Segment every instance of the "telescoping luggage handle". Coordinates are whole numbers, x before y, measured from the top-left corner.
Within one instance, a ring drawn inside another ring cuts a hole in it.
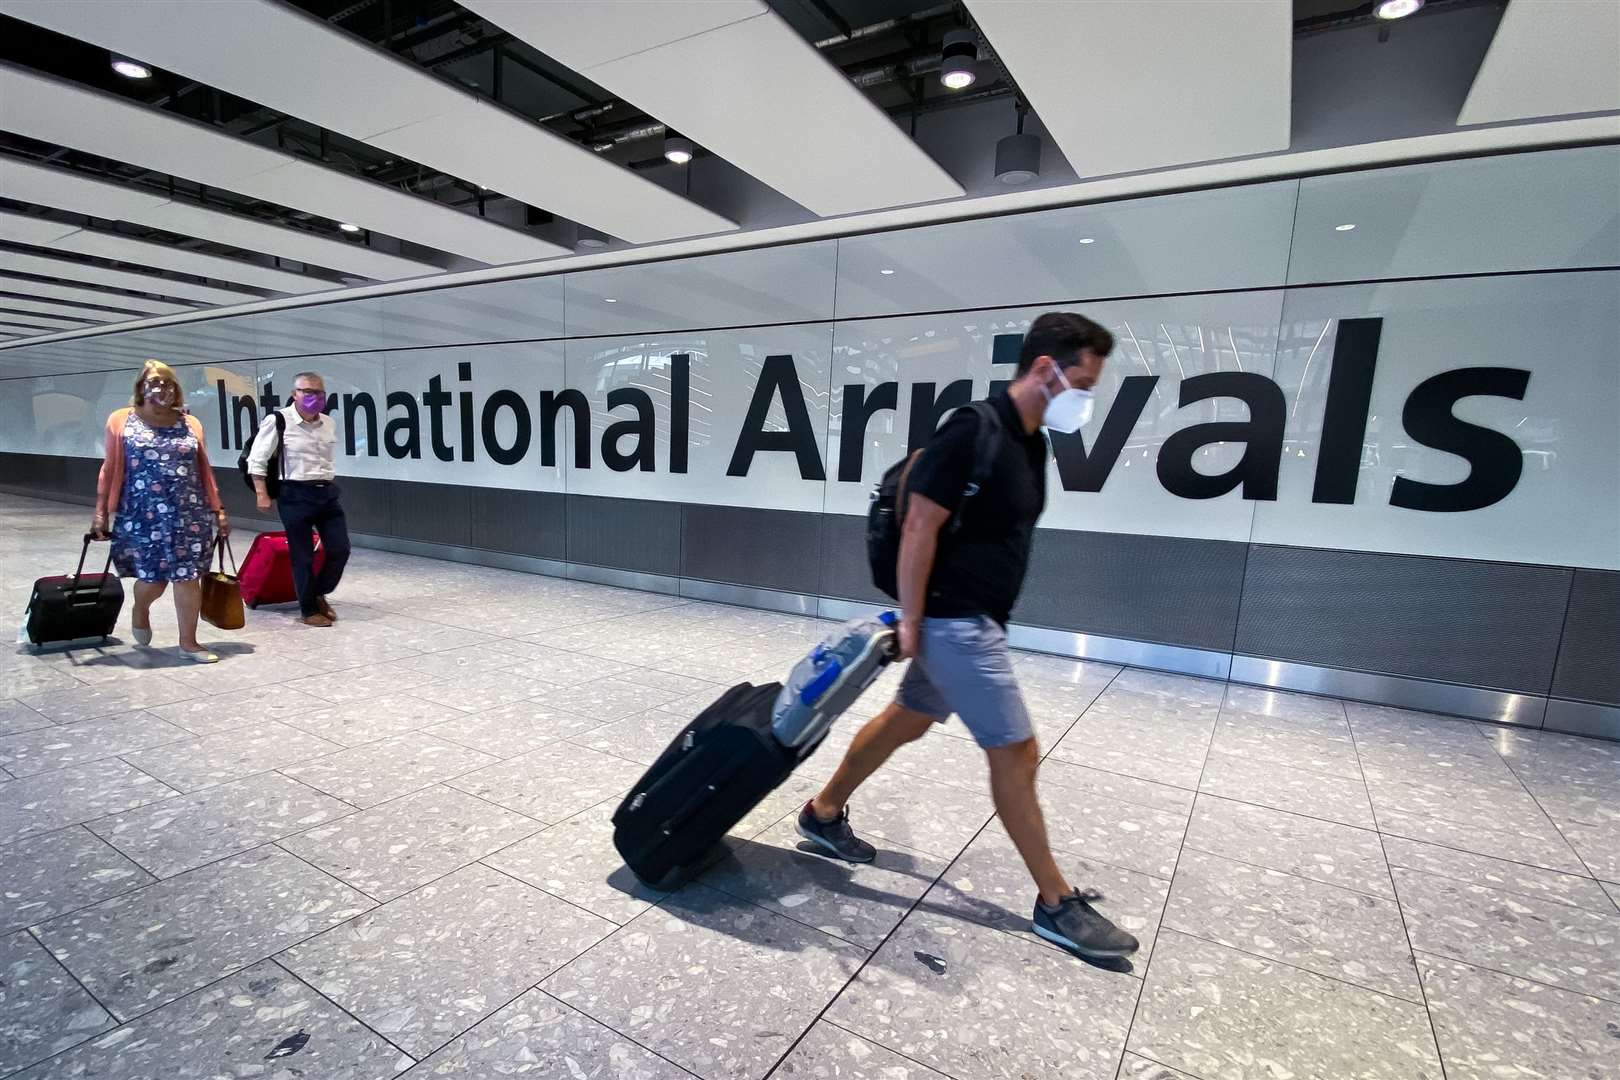
[[[818,700],[837,680],[843,672],[843,664],[838,658],[828,656],[826,648],[823,644],[817,646],[811,655],[812,662],[818,664],[825,662],[825,667],[799,691],[800,702],[808,705]],[[893,632],[898,624],[898,617],[894,611],[884,611],[876,618]],[[885,646],[891,660],[897,652],[898,645],[892,634]]]
[[[90,606],[96,603],[102,586],[99,580],[94,587],[81,587],[83,568],[89,547],[96,538],[93,533],[86,532],[83,537],[83,544],[79,560],[67,590],[69,606]],[[102,578],[110,571],[112,560],[112,549],[109,545],[108,556],[102,572]]]

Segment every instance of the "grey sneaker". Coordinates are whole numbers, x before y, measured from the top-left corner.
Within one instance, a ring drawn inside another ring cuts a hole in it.
[[[855,836],[848,823],[849,816],[847,807],[831,822],[820,821],[808,802],[801,811],[796,824],[798,833],[833,857],[855,863],[870,863],[875,859],[876,851],[874,847]]]
[[[1119,959],[1135,953],[1140,945],[1135,937],[1119,928],[1091,905],[1104,898],[1097,890],[1077,890],[1061,898],[1056,911],[1049,911],[1039,899],[1035,903],[1032,928],[1037,935],[1086,959]]]

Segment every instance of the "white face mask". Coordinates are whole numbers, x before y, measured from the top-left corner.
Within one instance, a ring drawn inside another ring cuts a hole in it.
[[[1093,397],[1091,391],[1074,388],[1063,381],[1063,389],[1054,396],[1044,383],[1042,389],[1048,400],[1043,416],[1043,426],[1052,431],[1070,435],[1079,430],[1090,420],[1093,410]]]

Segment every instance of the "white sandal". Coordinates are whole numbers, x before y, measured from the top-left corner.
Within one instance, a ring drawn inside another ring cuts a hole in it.
[[[211,664],[219,662],[220,657],[207,649],[191,650],[182,648],[178,650],[182,656],[196,663],[203,664]]]
[[[146,628],[132,627],[132,636],[136,644],[143,647],[150,645],[153,637],[152,630],[150,626]]]

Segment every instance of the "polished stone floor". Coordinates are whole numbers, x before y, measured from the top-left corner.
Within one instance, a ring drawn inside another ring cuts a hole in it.
[[[1105,893],[1103,907],[1144,941],[1135,962],[1108,969],[1073,959],[1024,932],[1032,891],[987,799],[982,756],[954,724],[908,748],[856,798],[852,820],[883,852],[874,866],[848,867],[798,852],[790,817],[859,727],[850,716],[818,757],[737,829],[726,854],[696,883],[668,896],[636,888],[613,854],[608,816],[617,799],[692,713],[731,681],[776,679],[826,626],[805,619],[359,550],[332,630],[302,628],[285,609],[251,613],[247,630],[206,634],[226,660],[207,669],[175,659],[172,609],[158,609],[156,647],[0,652],[0,1077],[419,1078],[1005,1080],[1308,1080],[1596,1080],[1620,1073],[1620,746],[1031,654],[1018,667],[1048,755],[1041,776],[1054,846],[1075,879]],[[32,578],[70,567],[84,511],[0,495],[0,608],[21,613]],[[876,689],[853,712],[869,716],[884,699]]]

